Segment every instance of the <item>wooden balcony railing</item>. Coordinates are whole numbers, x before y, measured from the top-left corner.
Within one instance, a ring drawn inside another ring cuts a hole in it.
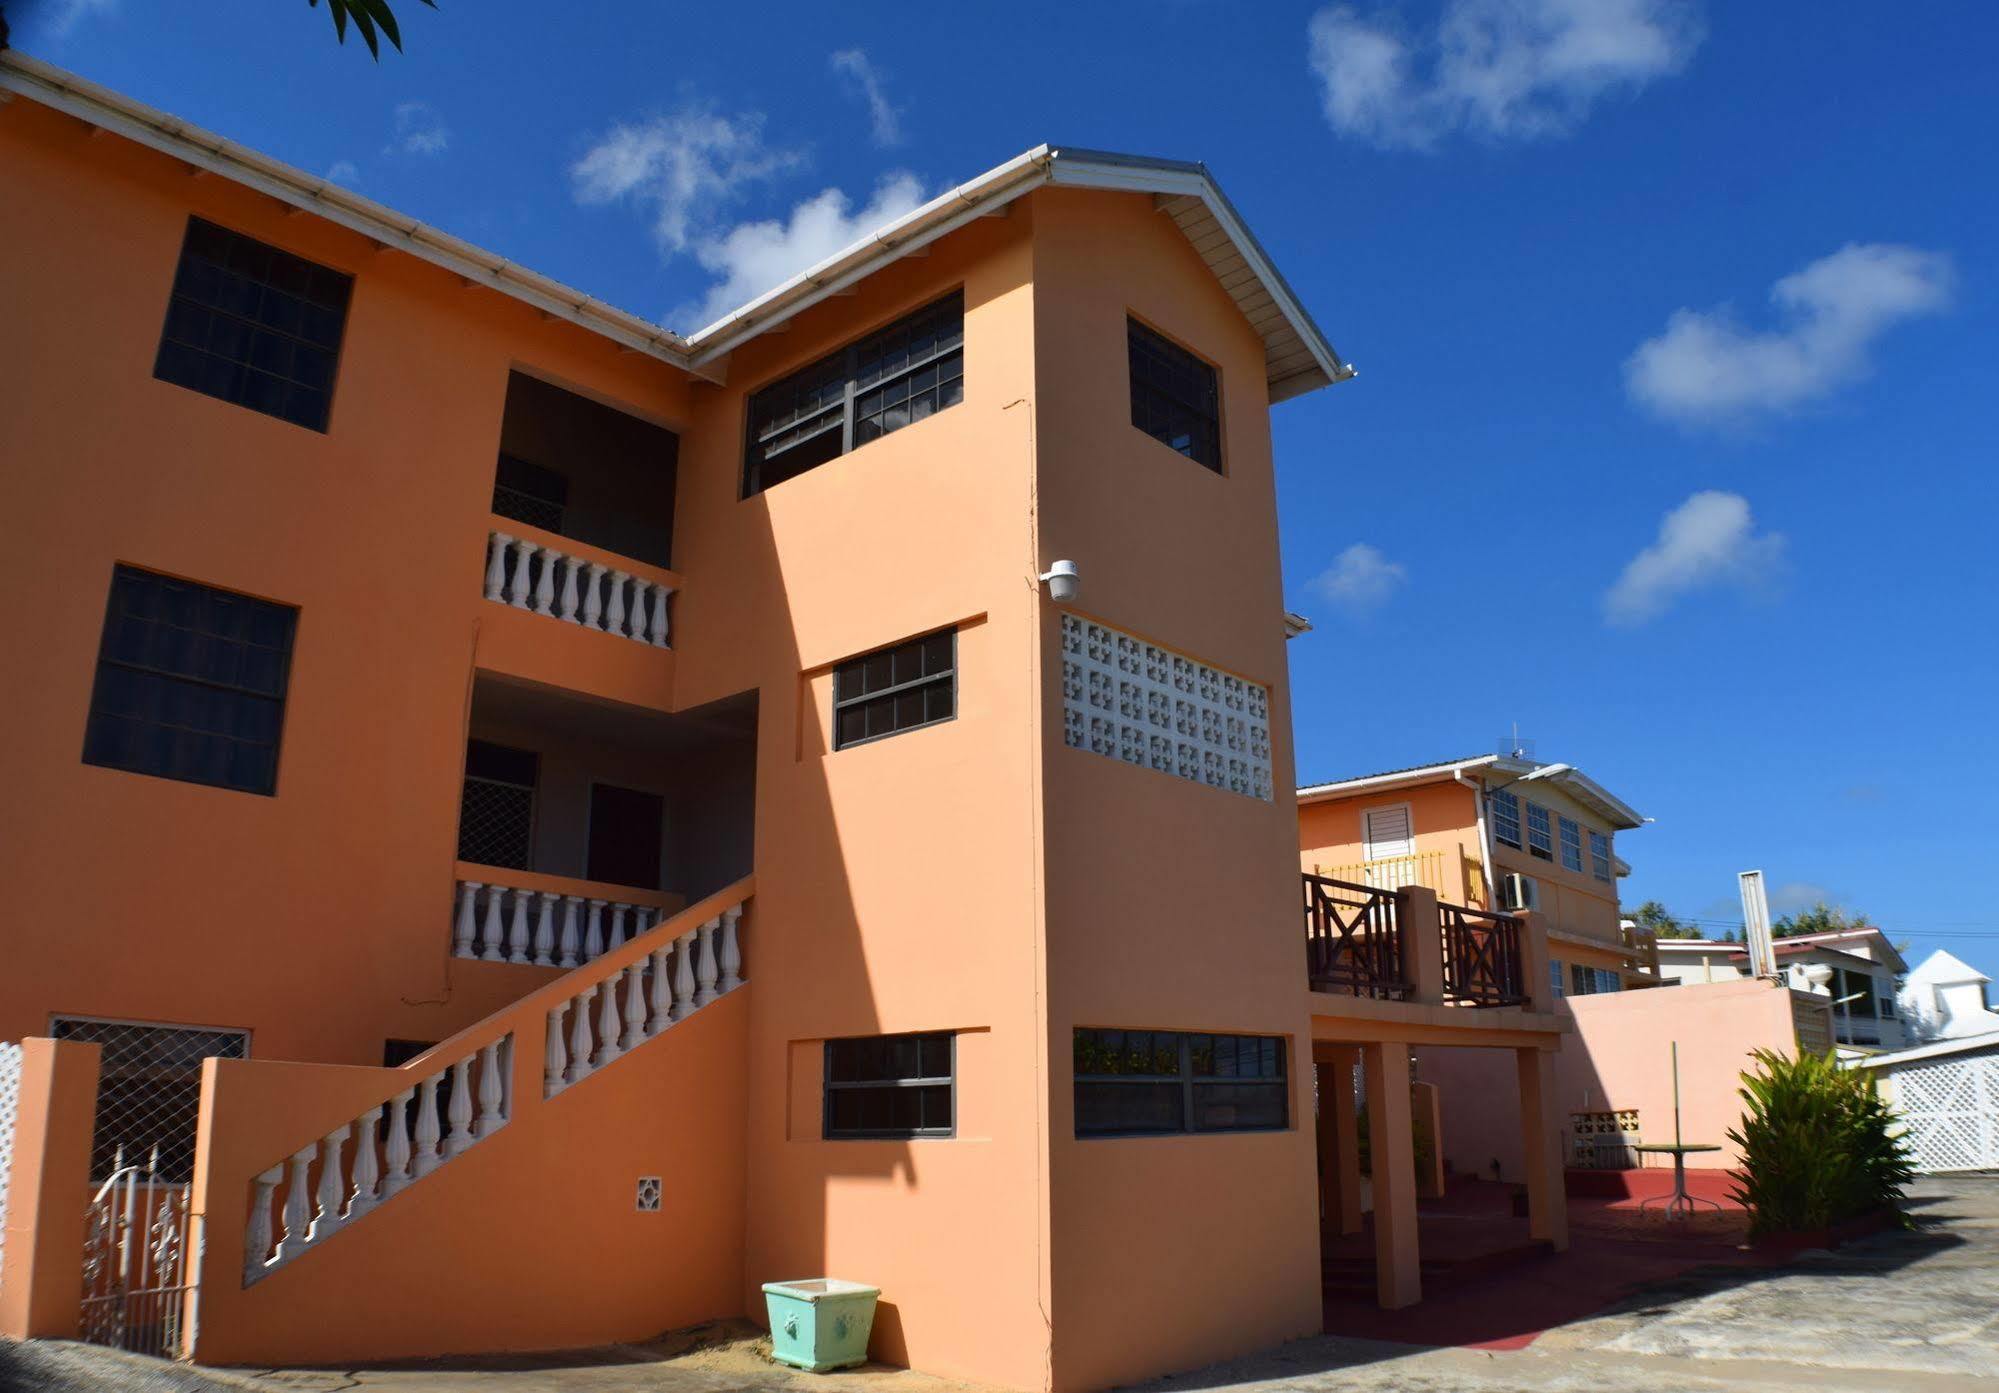
[[[1308,979],[1312,990],[1377,999],[1400,1000],[1412,991],[1399,921],[1397,896],[1393,892],[1308,873],[1302,876],[1307,940]]]
[[[1314,872],[1332,879],[1369,888],[1391,891],[1415,884],[1433,890],[1440,900],[1483,906],[1486,897],[1482,865],[1461,843],[1456,850],[1433,850],[1340,865],[1314,865]]]
[[[1521,939],[1521,923],[1517,918],[1441,903],[1437,906],[1442,926],[1444,1000],[1450,1004],[1478,1007],[1521,1005],[1527,1000]]]

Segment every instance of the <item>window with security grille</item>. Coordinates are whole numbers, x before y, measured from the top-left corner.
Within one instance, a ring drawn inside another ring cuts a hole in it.
[[[749,399],[743,492],[746,498],[963,401],[963,292],[954,293],[757,391]]]
[[[825,1139],[896,1139],[954,1136],[955,1037],[950,1031],[828,1040],[825,1045],[823,1132]]]
[[[1545,860],[1553,860],[1553,834],[1549,809],[1528,801],[1526,805],[1528,849],[1530,855]]]
[[[946,630],[849,660],[836,668],[834,690],[834,749],[840,749],[955,718],[955,630]]]
[[[1522,846],[1520,811],[1518,796],[1502,789],[1488,794],[1488,804],[1492,819],[1493,836],[1499,842],[1518,849]]]
[[[126,1164],[145,1164],[156,1147],[159,1154],[157,1173],[162,1180],[181,1182],[191,1179],[203,1059],[246,1059],[249,1039],[247,1031],[163,1026],[57,1016],[52,1023],[53,1038],[100,1044],[102,1056],[91,1166],[92,1181],[109,1179],[121,1153]]]
[[[1284,1040],[1279,1037],[1086,1028],[1073,1031],[1075,1132],[1078,1138],[1198,1132],[1277,1130],[1289,1126]]]
[[[189,220],[155,367],[156,378],[324,433],[353,278],[196,217]]]
[[[1579,873],[1583,870],[1581,829],[1578,823],[1566,817],[1558,819],[1562,864],[1565,869]]]
[[[1613,866],[1610,849],[1610,839],[1608,835],[1592,830],[1589,834],[1589,842],[1592,876],[1598,880],[1609,884],[1613,879]]]
[[[82,756],[84,763],[265,795],[273,795],[297,609],[121,565],[114,568]]]
[[[1128,318],[1128,347],[1132,425],[1217,474],[1222,468],[1219,420],[1218,373],[1213,366],[1134,319]]]
[[[520,870],[530,869],[539,760],[537,753],[475,739],[468,741],[461,803],[458,860]]]
[[[498,458],[492,513],[553,533],[562,533],[569,486],[567,478],[559,472],[502,452]]]

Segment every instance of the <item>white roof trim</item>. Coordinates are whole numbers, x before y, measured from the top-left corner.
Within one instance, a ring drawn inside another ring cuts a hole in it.
[[[1999,1029],[1979,1034],[1953,1038],[1902,1050],[1872,1054],[1845,1062],[1847,1067],[1875,1069],[1973,1050],[1999,1048]]]
[[[1430,782],[1449,776],[1456,770],[1469,770],[1494,766],[1504,767],[1505,757],[1496,754],[1351,779],[1300,787],[1296,794],[1300,801],[1313,801]],[[1521,769],[1531,769],[1531,765],[1521,764]]]
[[[1355,375],[1329,344],[1203,165],[1041,145],[959,186],[690,335],[681,336],[320,178],[20,52],[0,51],[0,91],[18,94],[328,220],[385,246],[390,246],[695,375],[719,381],[728,352],[975,218],[1000,213],[1010,202],[1045,184],[1149,193],[1188,235],[1212,223],[1225,237],[1199,251],[1265,342],[1270,399],[1275,402]],[[1241,269],[1249,271],[1247,279],[1222,274]]]

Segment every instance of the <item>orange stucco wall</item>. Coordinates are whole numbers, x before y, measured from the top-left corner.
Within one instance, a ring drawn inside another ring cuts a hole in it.
[[[1722,1146],[1722,1151],[1689,1155],[1690,1167],[1730,1168],[1740,1159],[1725,1135],[1741,1119],[1740,1078],[1757,1048],[1796,1053],[1792,992],[1764,981],[1749,980],[1570,998],[1558,1009],[1574,1019],[1574,1033],[1563,1036],[1555,1061],[1557,1109],[1565,1151],[1571,1112],[1638,1108],[1643,1142],[1673,1141],[1672,1045],[1678,1043],[1682,1138]],[[1495,1158],[1506,1180],[1521,1178],[1521,1149],[1510,1051],[1444,1048],[1419,1050],[1420,1076],[1440,1087],[1445,1156],[1455,1171],[1489,1176]],[[1647,1164],[1671,1164],[1667,1158],[1654,1158]]]
[[[47,1033],[52,1013],[249,1029],[252,1057],[379,1065],[385,1038],[441,1039],[547,977],[546,971],[448,958],[459,792],[471,671],[498,634],[527,636],[569,687],[617,695],[646,679],[661,698],[670,693],[674,656],[486,603],[480,585],[501,411],[509,369],[521,365],[673,423],[687,415],[690,389],[650,362],[309,216],[286,216],[277,203],[20,99],[0,110],[0,245],[7,247],[7,321],[34,329],[0,335],[0,454],[18,527],[0,556],[13,651],[34,658],[0,665],[0,702],[13,728],[0,763],[10,792],[0,862],[19,924],[0,983],[0,1039]],[[274,799],[81,764],[80,755],[112,567],[119,561],[301,606]],[[355,275],[329,433],[310,431],[153,379],[152,364],[190,211]]]
[[[1143,195],[1095,196],[1060,192],[1037,195],[1035,274],[1039,525],[1037,570],[1058,558],[1075,559],[1083,575],[1079,611],[1270,687],[1275,800],[1262,802],[1066,747],[1059,718],[1041,722],[1042,879],[1046,893],[1048,1125],[1055,1386],[1089,1388],[1256,1347],[1319,1328],[1308,1012],[1296,905],[1295,808],[1267,407],[1260,342],[1184,240]],[[1281,1133],[1077,1140],[1072,1099],[1072,1030],[1080,1026],[1232,1031],[1286,1036],[1291,1048],[1292,1128]],[[1225,475],[1198,466],[1131,427],[1125,344],[1128,311],[1211,359],[1221,372]],[[1041,709],[1061,712],[1059,633],[1051,610],[1040,635]]]
[[[24,662],[0,670],[10,814],[0,864],[22,934],[0,986],[0,1038],[43,1032],[51,1012],[249,1029],[252,1061],[210,1066],[199,1192],[213,1280],[202,1299],[204,1358],[351,1358],[488,1344],[576,1344],[706,1315],[761,1312],[762,1281],[831,1274],[881,1286],[876,1357],[1004,1385],[1085,1389],[1316,1331],[1319,1319],[1308,1007],[1298,938],[1292,761],[1262,344],[1150,196],[1041,190],[737,350],[711,386],[231,184],[19,100],[0,111],[9,317],[37,328],[0,340],[0,408],[17,533],[0,557]],[[553,980],[552,970],[448,957],[461,765],[475,675],[499,675],[591,701],[678,712],[756,691],[755,912],[743,993],[493,1138],[253,1288],[231,1284],[251,1174],[382,1096],[384,1039],[447,1039]],[[678,430],[672,651],[656,650],[483,600],[484,543],[509,371],[526,371]],[[79,755],[111,567],[121,561],[301,606],[275,799],[82,766]],[[190,211],[356,276],[329,433],[308,432],[151,378],[161,319]],[[1081,564],[1082,612],[1270,687],[1276,799],[1258,802],[1063,746],[1058,613],[1034,577],[1058,556]],[[964,402],[745,501],[739,488],[745,396],[759,386],[954,288],[965,294]],[[1266,1134],[1078,1142],[1071,1105],[1070,1034],[1079,1024],[1276,1034],[1290,1045],[1291,1128]],[[917,1030],[959,1031],[957,1136],[909,1143],[820,1140],[818,1063],[825,1038]],[[831,667],[844,658],[948,625],[959,629],[956,720],[836,754],[827,735]],[[1215,362],[1223,383],[1226,474],[1205,471],[1130,426],[1125,316],[1131,312]],[[663,1218],[630,1213],[632,1181],[658,1172],[681,1203]],[[523,1301],[500,1337],[493,1312]]]

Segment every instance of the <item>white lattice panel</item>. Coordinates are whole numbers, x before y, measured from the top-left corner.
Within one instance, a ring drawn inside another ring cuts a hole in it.
[[[1894,1072],[1894,1100],[1907,1128],[1907,1135],[1919,1171],[1930,1172],[1999,1168],[1999,1054],[1944,1057],[1913,1063]]]
[[[22,1048],[19,1043],[0,1042],[0,1245],[4,1245],[8,1190],[17,1120],[22,1066]]]
[[[1062,619],[1065,744],[1198,783],[1266,801],[1272,798],[1268,689],[1110,627],[1066,614]]]

